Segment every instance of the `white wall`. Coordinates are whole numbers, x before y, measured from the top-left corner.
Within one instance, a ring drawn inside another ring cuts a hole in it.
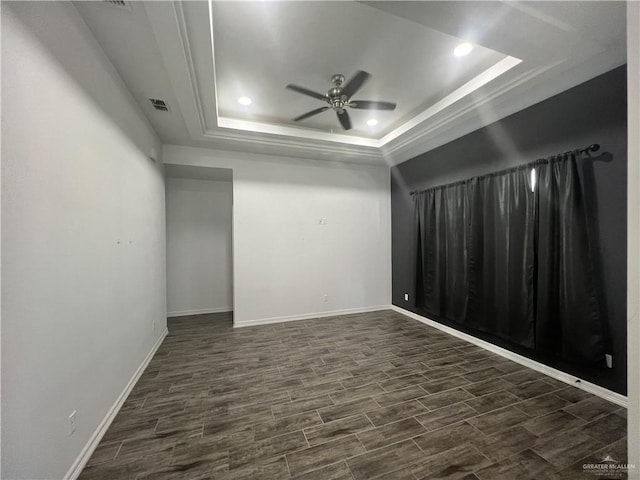
[[[165,163],[233,169],[233,225],[234,321],[237,326],[296,317],[390,305],[390,216],[389,169],[385,166],[368,166],[283,158],[165,145],[163,152]],[[319,218],[327,218],[327,225],[319,225]]]
[[[627,2],[627,45],[628,67],[628,140],[629,144],[628,165],[628,289],[627,297],[628,301],[627,313],[628,317],[628,430],[628,462],[635,465],[635,470],[630,472],[629,479],[640,479],[640,252],[638,248],[640,244],[640,192],[638,188],[640,181],[640,2]]]
[[[120,394],[166,328],[164,180],[160,168],[147,158],[152,148],[160,151],[159,141],[71,3],[57,2],[2,3],[2,364],[2,479],[61,479],[68,473]],[[77,409],[77,431],[69,436],[68,415]]]
[[[190,179],[166,178],[167,264],[167,308],[169,316],[174,316],[228,311],[232,310],[232,259],[231,236],[232,214],[232,182],[224,182]]]

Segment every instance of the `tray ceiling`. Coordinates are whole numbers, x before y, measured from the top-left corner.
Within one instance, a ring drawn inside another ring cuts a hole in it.
[[[466,41],[356,2],[337,2],[328,6],[322,2],[280,2],[264,3],[242,2],[213,2],[212,9],[218,117],[290,126],[334,133],[380,139],[507,57],[503,54],[478,45],[465,57],[454,56],[454,48]],[[323,102],[285,89],[285,84],[294,83],[324,94],[332,86],[330,79],[333,74],[342,74],[348,79],[358,70],[366,70],[373,76],[353,98],[388,101],[398,104],[394,112],[349,110],[354,129],[342,132],[334,112],[328,111],[298,123],[290,120],[305,112],[323,106]],[[236,101],[243,96],[251,97],[252,105],[244,106]],[[378,124],[372,127],[367,125],[367,120],[377,118]]]
[[[598,75],[625,62],[625,2],[269,2],[185,2],[134,2],[126,10],[94,2],[75,2],[77,8],[164,142],[197,146],[312,158],[397,163]],[[324,105],[322,101],[285,89],[290,82],[324,94],[331,86],[330,77],[339,73],[349,78],[359,69],[373,75],[353,98],[395,102],[396,111],[349,110],[354,129],[342,131],[334,112],[330,110],[298,123],[291,118]],[[457,57],[452,52],[462,42],[471,42],[475,47],[467,56]],[[148,98],[165,99],[169,112],[154,111]],[[237,103],[240,96],[251,97],[251,105]],[[366,124],[373,117],[379,122],[374,127]]]

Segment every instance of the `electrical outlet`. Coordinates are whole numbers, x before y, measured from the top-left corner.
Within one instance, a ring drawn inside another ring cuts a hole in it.
[[[605,360],[607,368],[612,368],[613,360],[612,355],[610,354],[606,354],[605,356]]]
[[[406,293],[404,295],[404,300],[407,301],[409,300],[409,295],[410,294]]]
[[[323,302],[328,302],[328,296],[326,293],[323,297]]]
[[[76,415],[77,411],[75,409],[69,416],[69,436],[73,435],[76,430],[77,426],[76,419]]]
[[[154,320],[152,320],[152,331],[155,332],[156,330],[156,321]]]

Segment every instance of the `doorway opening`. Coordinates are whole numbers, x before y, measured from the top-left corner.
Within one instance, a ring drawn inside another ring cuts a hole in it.
[[[165,164],[166,206],[167,300],[167,317],[210,316],[212,320],[233,321],[233,254],[232,249],[233,221],[233,169]]]

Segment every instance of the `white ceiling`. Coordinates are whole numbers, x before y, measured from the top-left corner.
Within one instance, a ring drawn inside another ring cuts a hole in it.
[[[102,2],[75,2],[77,8],[158,133],[164,143],[310,158],[396,164],[625,63],[625,2],[480,2],[349,2],[190,2],[135,2],[122,9]],[[284,89],[289,82],[323,93],[330,88],[330,77],[340,72],[348,78],[360,69],[373,75],[353,98],[396,102],[398,106],[394,112],[349,111],[354,129],[343,132],[332,110],[295,124],[291,118],[323,105],[321,101]],[[470,41],[476,46],[469,56],[457,59],[451,50],[462,41]],[[156,112],[147,98],[160,98],[168,103],[170,112]],[[253,98],[252,106],[242,107],[236,100],[241,94]],[[370,116],[380,121],[374,129],[365,124]]]

